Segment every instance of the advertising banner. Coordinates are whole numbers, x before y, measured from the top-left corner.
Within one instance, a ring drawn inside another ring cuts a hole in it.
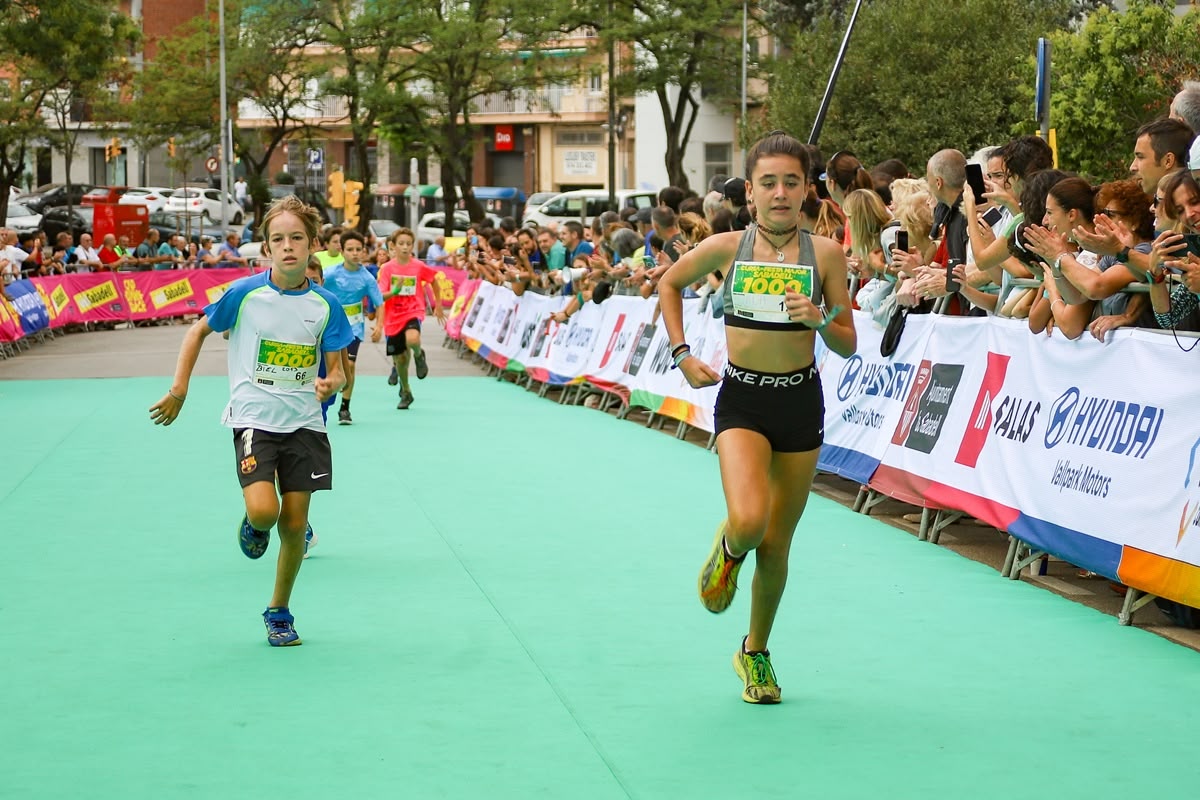
[[[917,367],[932,329],[929,315],[910,315],[896,351],[889,357],[881,356],[882,329],[876,325],[869,314],[856,311],[854,315],[858,342],[857,352],[845,359],[830,351],[818,336],[817,361],[821,375],[825,409],[824,443],[819,458],[819,468],[865,484],[871,478],[879,464],[889,440],[884,434],[895,428],[917,373]]]
[[[1192,408],[1192,359],[1169,338],[1143,331],[1118,331],[1105,342],[1030,335],[1025,323],[1010,320],[916,315],[910,317],[893,356],[880,356],[881,331],[867,315],[858,313],[858,352],[843,360],[819,344],[817,354],[826,405],[825,442],[818,465],[914,505],[964,511],[1066,561],[1159,596],[1200,607],[1200,418]],[[583,379],[627,397],[630,403],[710,431],[717,387],[693,391],[670,364],[669,345],[654,302],[619,295],[598,306],[589,302],[565,325],[545,321],[566,299],[528,294],[519,299],[502,287],[482,283],[465,315],[464,338],[493,362],[560,384]],[[685,302],[685,327],[693,352],[720,373],[726,360],[723,319],[702,301]]]

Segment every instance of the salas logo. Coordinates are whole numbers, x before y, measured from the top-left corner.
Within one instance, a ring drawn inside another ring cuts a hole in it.
[[[961,378],[964,366],[960,364],[935,364],[923,359],[919,368],[891,443],[929,454],[939,439]]]
[[[622,331],[627,314],[621,313],[618,317],[602,358],[598,368],[603,369],[608,363],[619,342],[624,344],[624,339],[622,336]]]
[[[836,388],[838,399],[843,402],[860,395],[879,396],[897,400],[903,398],[911,385],[916,372],[912,364],[901,362],[866,362],[859,354],[853,354],[844,364],[839,377]]]
[[[989,352],[986,369],[955,462],[974,469],[989,436],[993,434],[1008,440],[1024,443],[1029,439],[1041,409],[1041,402],[1004,393],[1003,389],[1010,356]]]
[[[1160,432],[1165,414],[1163,409],[1130,401],[1106,397],[1085,395],[1076,387],[1070,387],[1050,406],[1044,441],[1047,450],[1063,444],[1141,459],[1149,454]]]

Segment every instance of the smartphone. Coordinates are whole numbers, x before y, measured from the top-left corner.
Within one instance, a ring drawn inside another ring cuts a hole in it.
[[[961,260],[952,258],[947,261],[946,268],[946,291],[949,293],[957,293],[961,288],[959,282],[954,278],[953,273],[954,268],[963,263]]]
[[[478,246],[478,235],[472,235],[469,240],[472,247]]]
[[[1186,252],[1200,256],[1200,234],[1194,233],[1182,234],[1186,244]]]
[[[993,206],[985,211],[983,215],[984,222],[990,226],[994,226],[999,222],[1003,215],[1002,211],[998,208]]]
[[[479,251],[476,256],[476,261],[481,264],[486,262],[486,258],[485,254],[481,251]]]
[[[643,265],[645,269],[655,269],[657,266],[657,262],[653,256],[643,254],[642,257]]]
[[[908,232],[904,230],[899,230],[896,235],[896,241],[895,246],[893,249],[901,251],[907,254],[909,250],[909,241]]]
[[[986,190],[984,182],[982,166],[974,163],[968,163],[966,166],[966,172],[967,182],[974,194],[976,204],[982,204],[986,202],[986,198],[983,196]]]
[[[503,258],[503,262],[505,265],[512,266],[516,264],[516,260],[513,256],[509,255],[505,255]]]

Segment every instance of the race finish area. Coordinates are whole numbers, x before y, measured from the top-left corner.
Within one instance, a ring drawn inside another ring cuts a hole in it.
[[[776,708],[745,705],[729,660],[746,629],[750,564],[731,610],[710,616],[696,598],[696,578],[723,510],[716,456],[700,448],[585,407],[557,405],[452,357],[432,322],[426,329],[432,377],[413,383],[415,406],[398,412],[380,345],[364,345],[352,427],[331,426],[335,489],[314,496],[311,519],[321,541],[302,569],[291,607],[305,645],[281,650],[267,646],[260,616],[269,592],[278,542],[257,563],[241,556],[234,535],[243,512],[230,433],[218,421],[228,395],[221,341],[209,341],[180,419],[167,430],[151,426],[146,409],[166,391],[183,325],[69,336],[0,366],[0,404],[7,420],[0,488],[5,551],[0,567],[0,668],[8,686],[1,700],[0,796],[19,798],[287,797],[614,798],[776,797],[869,798],[1184,796],[1200,777],[1192,737],[1200,695],[1197,653],[938,548],[814,493],[794,541],[789,585],[769,644],[784,699]],[[118,364],[115,378],[99,379],[103,363]]]

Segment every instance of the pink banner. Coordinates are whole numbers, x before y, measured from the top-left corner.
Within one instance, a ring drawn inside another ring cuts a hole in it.
[[[33,278],[33,282],[46,304],[50,314],[52,327],[89,322],[113,322],[153,319],[202,313],[205,306],[219,298],[232,282],[252,273],[247,269],[207,269],[203,270],[168,270],[144,272],[109,272]]]
[[[18,312],[4,296],[0,293],[0,342],[12,342],[23,337],[24,333]]]
[[[448,336],[455,340],[460,339],[464,320],[481,282],[479,279],[465,280],[459,286],[459,290],[449,313],[445,329]]]
[[[467,279],[467,271],[458,269],[446,267],[435,267],[438,293],[444,308],[452,308],[455,302],[460,288]]]

